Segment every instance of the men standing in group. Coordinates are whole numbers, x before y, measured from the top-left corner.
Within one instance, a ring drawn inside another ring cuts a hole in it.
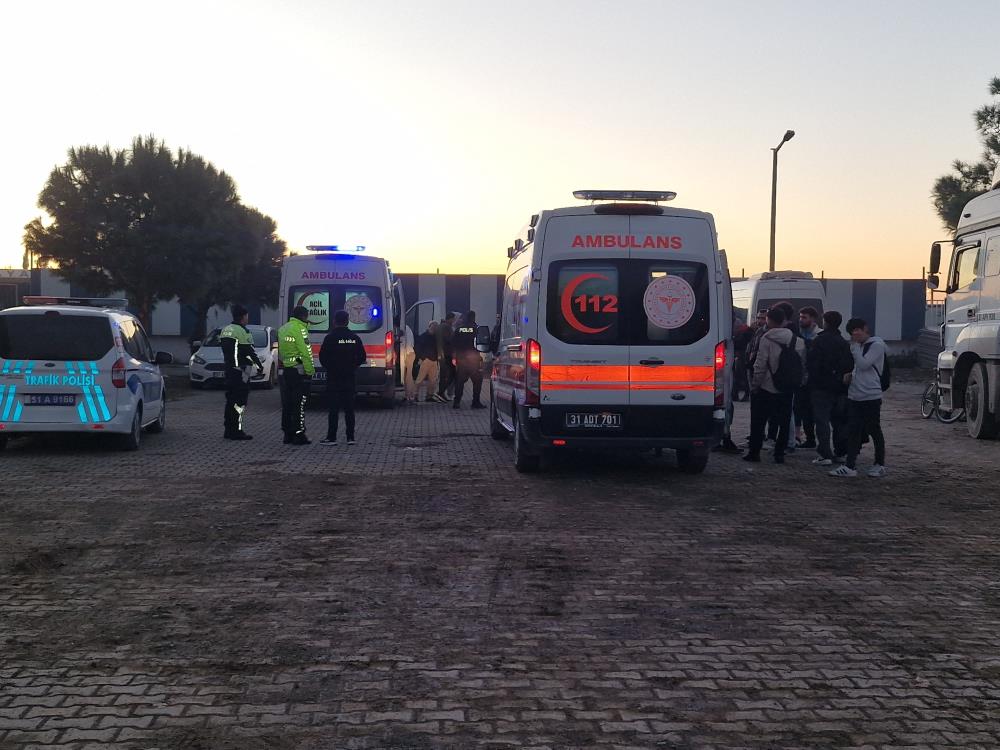
[[[791,422],[792,396],[801,383],[804,375],[805,361],[805,348],[801,338],[785,327],[785,314],[780,308],[776,307],[767,312],[767,329],[760,339],[751,384],[751,430],[749,448],[743,460],[759,462],[764,437],[765,425],[769,420],[778,427],[774,450],[774,461],[783,464]],[[797,365],[783,353],[787,350],[798,356]]]
[[[454,323],[457,316],[454,312],[448,312],[438,327],[437,333],[439,364],[440,362],[438,394],[441,401],[445,401],[448,390],[452,387],[455,376],[453,342]]]
[[[231,309],[233,321],[220,332],[220,343],[225,365],[226,387],[226,399],[224,417],[224,438],[232,440],[249,440],[253,438],[243,430],[243,417],[248,400],[251,368],[256,367],[258,376],[263,373],[263,366],[254,348],[252,336],[246,327],[249,319],[248,311],[242,305],[234,304]]]
[[[328,428],[326,437],[321,441],[322,445],[337,445],[338,417],[340,411],[344,411],[347,445],[355,445],[355,423],[356,371],[367,359],[363,342],[356,334],[349,330],[349,314],[344,309],[336,312],[333,319],[334,327],[324,339],[319,354],[320,364],[325,368],[327,377],[328,419]]]
[[[459,409],[463,395],[465,382],[471,378],[473,384],[472,401],[471,408],[476,409],[486,408],[480,401],[483,378],[482,368],[483,359],[476,347],[476,315],[475,311],[468,311],[456,327],[453,339],[454,363],[456,370],[456,378],[453,408]]]
[[[296,306],[289,321],[278,330],[279,356],[282,367],[281,395],[282,399],[282,429],[284,433],[284,444],[306,445],[311,442],[306,435],[304,418],[306,404],[310,390],[311,377],[316,373],[309,337],[308,310],[303,306]]]
[[[834,477],[857,477],[856,463],[865,434],[869,435],[874,443],[875,457],[874,464],[867,473],[869,477],[882,477],[885,473],[885,441],[880,422],[880,412],[882,400],[882,374],[885,370],[886,346],[882,338],[872,336],[866,320],[854,318],[848,321],[846,328],[851,338],[851,351],[855,367],[849,378],[848,399],[848,444],[846,462],[829,473]]]
[[[831,466],[834,462],[843,463],[847,450],[846,430],[847,388],[844,379],[853,369],[854,363],[849,344],[843,337],[839,328],[842,322],[842,315],[836,311],[828,311],[823,314],[824,328],[815,336],[807,356],[807,366],[809,377],[809,391],[813,407],[818,456],[812,463],[822,466]]]
[[[437,394],[439,367],[437,336],[438,323],[431,320],[426,331],[418,336],[415,343],[415,353],[418,363],[418,372],[414,382],[414,397],[419,401],[419,392],[421,383],[426,382],[425,402],[441,402],[445,400]]]

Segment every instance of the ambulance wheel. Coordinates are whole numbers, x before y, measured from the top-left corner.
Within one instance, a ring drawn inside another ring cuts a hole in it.
[[[490,436],[496,440],[505,440],[509,435],[508,431],[499,423],[495,400],[491,398],[490,411]]]
[[[530,473],[538,471],[540,464],[540,456],[528,454],[528,450],[519,421],[515,411],[514,418],[514,447],[515,467],[518,472],[523,473]]]
[[[166,411],[167,395],[165,389],[162,394],[162,398],[160,412],[157,420],[148,427],[148,432],[155,434],[159,434],[164,432],[166,424]]]
[[[709,457],[708,453],[696,453],[688,449],[676,451],[677,464],[678,468],[682,473],[695,475],[700,474],[706,469]]]
[[[119,447],[125,451],[135,451],[139,449],[141,443],[142,427],[142,410],[141,405],[137,405],[130,432],[119,437]]]
[[[978,439],[994,439],[999,429],[994,415],[989,411],[988,404],[989,385],[986,368],[983,363],[976,363],[971,370],[965,394],[965,405],[967,428],[971,437]]]

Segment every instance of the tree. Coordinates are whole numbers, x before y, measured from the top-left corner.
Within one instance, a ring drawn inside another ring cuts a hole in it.
[[[54,169],[39,197],[39,205],[50,217],[48,224],[37,218],[25,226],[25,254],[34,257],[40,267],[53,266],[60,276],[99,295],[123,291],[148,327],[156,301],[176,298],[206,312],[211,305],[235,300],[243,292],[259,296],[258,281],[242,281],[266,274],[266,269],[248,271],[247,264],[274,264],[273,253],[285,250],[271,219],[241,203],[233,180],[201,157],[182,149],[175,155],[160,141],[151,136],[134,139],[130,149],[115,150],[88,146],[70,149],[66,165]]]
[[[935,181],[932,191],[933,204],[946,229],[955,232],[963,208],[968,201],[990,189],[992,176],[1000,159],[1000,103],[995,101],[976,110],[974,117],[984,148],[981,161],[971,164],[957,159],[952,166],[954,173],[940,177]],[[989,83],[989,94],[994,97],[1000,96],[1000,77],[994,77]]]

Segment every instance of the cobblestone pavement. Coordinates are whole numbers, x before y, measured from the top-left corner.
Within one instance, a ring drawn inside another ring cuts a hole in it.
[[[894,385],[886,409],[890,473],[885,479],[831,479],[798,454],[782,467],[714,455],[706,475],[691,478],[673,470],[669,456],[564,456],[541,476],[516,475],[507,443],[489,439],[484,414],[436,405],[361,411],[358,446],[290,448],[280,444],[275,393],[252,393],[247,445],[221,441],[221,393],[177,391],[165,435],[148,435],[139,454],[116,453],[100,442],[17,440],[0,459],[0,748],[198,749],[383,748],[997,748],[1000,744],[1000,600],[996,466],[1000,445],[967,439],[963,427],[919,420],[916,383]],[[311,434],[321,437],[322,412],[310,410]],[[745,434],[746,412],[740,404],[736,434]]]

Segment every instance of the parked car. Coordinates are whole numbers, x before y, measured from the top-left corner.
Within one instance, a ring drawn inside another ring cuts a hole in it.
[[[138,450],[144,429],[157,434],[165,429],[166,386],[159,366],[173,362],[170,353],[154,352],[139,320],[126,310],[126,300],[42,297],[24,297],[24,305],[0,311],[0,449],[6,446],[8,438],[23,434],[56,433],[112,434],[123,450]]]
[[[207,384],[217,384],[221,386],[225,385],[225,365],[219,337],[221,329],[215,328],[203,342],[196,341],[191,345],[196,348],[189,361],[189,375],[192,388],[203,388]],[[258,376],[255,371],[250,384],[269,389],[277,385],[278,369],[277,344],[277,331],[270,326],[248,325],[247,328],[253,337],[254,347],[264,368],[263,374]]]

